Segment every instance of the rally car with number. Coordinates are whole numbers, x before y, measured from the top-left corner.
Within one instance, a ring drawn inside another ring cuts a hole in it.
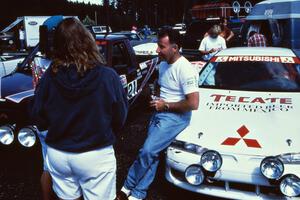
[[[174,185],[187,190],[211,196],[233,199],[300,199],[300,125],[299,121],[300,109],[300,60],[292,50],[283,48],[257,48],[242,47],[223,50],[217,54],[205,65],[199,75],[199,89],[200,101],[198,110],[193,111],[190,125],[180,133],[166,151],[166,168],[165,175],[167,180]]]
[[[51,62],[45,58],[44,54],[39,53],[41,49],[38,44],[17,68],[15,72],[1,78],[0,79],[0,154],[6,150],[11,151],[14,146],[22,150],[38,147],[36,132],[37,130],[30,120],[27,109],[28,109],[28,104],[34,93],[35,86],[41,77],[45,70],[49,67]],[[148,92],[147,93],[148,84],[149,84],[156,79],[151,76],[155,76],[156,65],[160,62],[157,57],[147,61],[140,63],[137,62],[134,52],[128,40],[125,36],[109,35],[100,35],[96,37],[96,42],[99,50],[104,56],[107,62],[107,66],[111,67],[119,74],[121,82],[127,94],[130,106],[131,107],[135,105],[137,101],[137,99],[142,97],[147,98]]]

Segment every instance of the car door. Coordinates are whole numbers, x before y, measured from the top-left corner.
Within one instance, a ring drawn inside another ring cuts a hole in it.
[[[138,90],[142,80],[142,75],[138,76],[138,72],[137,67],[133,64],[132,57],[125,42],[121,41],[122,42],[115,42],[112,47],[112,66],[120,76],[121,80],[122,83],[127,93],[128,99],[130,100],[138,94]]]
[[[3,60],[1,56],[0,57],[0,77],[4,76],[5,74]]]

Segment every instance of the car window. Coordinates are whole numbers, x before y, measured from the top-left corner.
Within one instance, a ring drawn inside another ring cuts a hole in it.
[[[211,87],[215,88],[224,89],[264,91],[300,91],[300,68],[299,64],[284,63],[276,62],[257,62],[213,62],[208,64],[203,70],[200,75],[199,79],[199,83],[200,87]]]
[[[137,34],[128,34],[129,41],[130,40],[139,40],[140,39]]]
[[[128,68],[129,66],[129,56],[126,47],[124,43],[117,43],[113,45],[113,49],[112,64],[113,68],[117,69],[115,70],[118,71],[122,71]]]

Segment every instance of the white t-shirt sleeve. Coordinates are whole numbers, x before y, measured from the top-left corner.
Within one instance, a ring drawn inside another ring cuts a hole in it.
[[[207,37],[203,38],[198,49],[198,50],[203,51],[207,50],[206,49]]]
[[[222,39],[221,47],[222,49],[226,49],[227,48],[225,39],[221,37]]]
[[[198,90],[198,73],[197,73],[195,68],[189,63],[190,66],[185,66],[180,69],[182,69],[180,75],[180,82],[184,95],[191,94],[189,93],[197,92]]]

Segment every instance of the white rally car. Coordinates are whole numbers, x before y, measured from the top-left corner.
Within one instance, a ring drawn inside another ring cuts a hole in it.
[[[190,125],[178,135],[172,144],[167,148],[166,157],[166,171],[165,175],[168,181],[181,188],[195,192],[218,197],[234,199],[300,199],[300,119],[300,61],[292,50],[281,48],[244,48],[224,49],[209,61],[200,73],[199,82],[199,90],[200,98],[199,109],[193,112]]]

